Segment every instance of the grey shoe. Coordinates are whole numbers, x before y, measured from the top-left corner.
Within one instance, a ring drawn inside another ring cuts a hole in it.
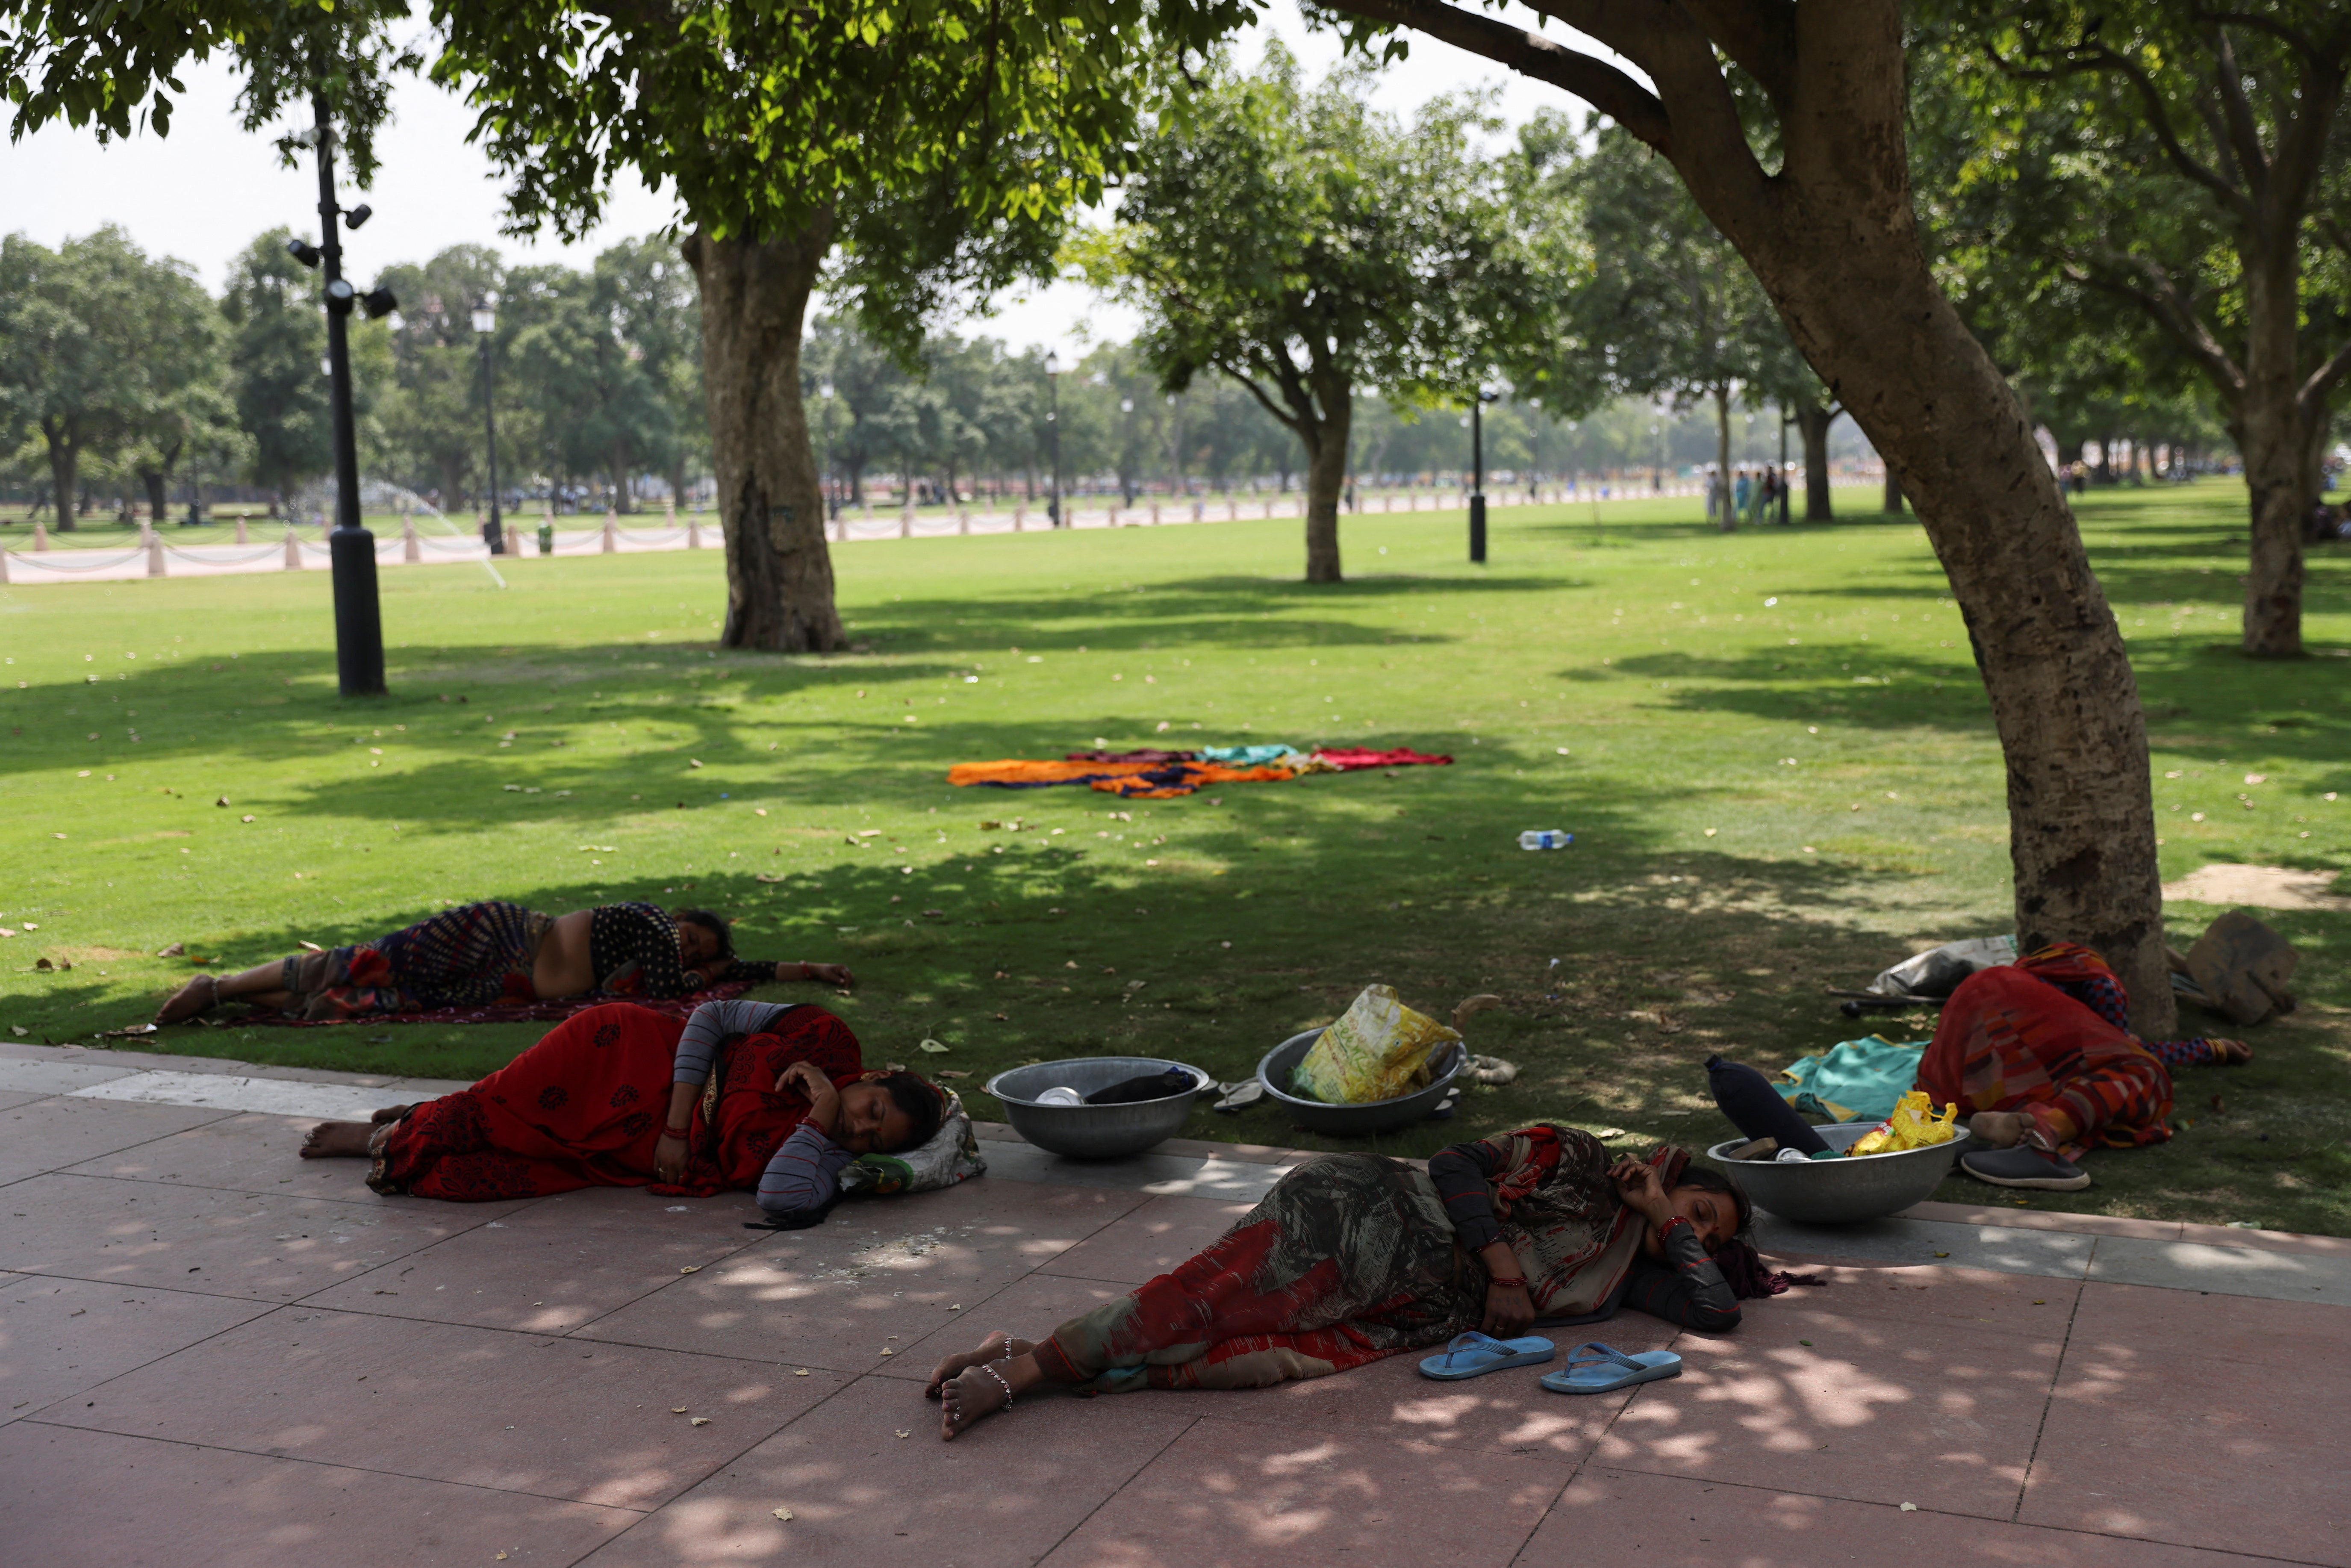
[[[2092,1177],[2062,1156],[2027,1144],[2006,1149],[1972,1149],[1961,1155],[1958,1163],[1967,1174],[1991,1184],[2009,1187],[2064,1191],[2079,1190],[2090,1186]]]

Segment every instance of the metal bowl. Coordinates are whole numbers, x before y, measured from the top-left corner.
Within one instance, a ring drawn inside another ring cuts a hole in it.
[[[1970,1141],[1962,1132],[1943,1144],[1896,1153],[1798,1164],[1730,1159],[1728,1154],[1749,1140],[1737,1138],[1710,1147],[1707,1152],[1735,1185],[1745,1190],[1756,1207],[1792,1222],[1820,1225],[1857,1223],[1892,1214],[1929,1197]],[[1873,1122],[1818,1126],[1816,1130],[1833,1149],[1847,1148],[1876,1127]]]
[[[1366,1135],[1404,1126],[1426,1119],[1437,1107],[1468,1060],[1460,1044],[1452,1045],[1431,1085],[1407,1095],[1369,1103],[1336,1104],[1299,1098],[1286,1092],[1293,1072],[1323,1030],[1316,1029],[1292,1037],[1269,1053],[1260,1061],[1257,1076],[1264,1083],[1268,1096],[1280,1104],[1297,1125],[1317,1132],[1338,1135]]]
[[[1198,1068],[1167,1060],[1115,1056],[1061,1060],[1010,1069],[989,1079],[985,1090],[1001,1103],[1013,1127],[1029,1143],[1053,1153],[1074,1158],[1113,1158],[1140,1153],[1172,1136],[1185,1123],[1198,1092],[1215,1087],[1215,1079]],[[1035,1097],[1055,1086],[1067,1086],[1084,1095],[1128,1080],[1173,1070],[1190,1073],[1196,1089],[1155,1100],[1102,1106],[1039,1104]]]

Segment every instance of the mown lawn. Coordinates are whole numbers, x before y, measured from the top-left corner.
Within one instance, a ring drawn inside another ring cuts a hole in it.
[[[519,561],[503,591],[475,567],[387,570],[382,578],[392,697],[361,706],[337,698],[324,574],[0,590],[8,806],[0,836],[1,1007],[9,1039],[78,1040],[143,1019],[191,965],[152,956],[173,941],[224,967],[384,932],[449,902],[503,895],[553,912],[634,896],[737,915],[747,955],[847,960],[862,985],[836,1006],[880,1058],[948,1069],[984,1116],[980,1082],[1002,1065],[1092,1051],[1169,1055],[1238,1079],[1270,1047],[1381,979],[1431,1010],[1483,989],[1509,1002],[1475,1020],[1472,1044],[1522,1064],[1514,1087],[1472,1091],[1458,1117],[1383,1141],[1409,1155],[1538,1115],[1698,1145],[1725,1136],[1698,1067],[1715,1051],[1769,1068],[1860,1032],[1823,994],[1938,940],[2009,930],[2002,773],[1958,617],[1918,528],[1898,517],[1719,536],[1666,502],[1499,512],[1491,565],[1465,565],[1459,514],[1350,517],[1344,587],[1306,588],[1296,521],[852,545],[835,553],[858,654],[779,659],[716,652],[716,553]],[[2351,847],[2351,661],[2252,665],[2233,653],[2243,490],[2213,479],[2189,488],[2092,496],[2082,507],[2094,553],[2132,642],[2154,729],[2168,878],[2213,860],[2338,869]],[[2267,915],[2302,947],[2301,1012],[2257,1030],[2254,1065],[2181,1076],[2179,1138],[2155,1150],[2094,1155],[2096,1187],[2033,1205],[2351,1234],[2345,915]],[[1183,800],[1126,803],[1081,789],[956,791],[943,781],[950,762],[1113,746],[1270,739],[1399,744],[1456,755],[1456,766],[1234,787]],[[173,1030],[155,1048],[289,1063],[463,1076],[488,1071],[534,1038],[532,1028],[229,1028]],[[2345,563],[2328,556],[2310,574],[2313,646],[2351,649]],[[1312,1145],[1267,1108],[1220,1117],[1202,1106],[1190,1136]],[[1571,851],[1520,852],[1526,827],[1572,830]],[[2218,910],[2181,905],[2169,917],[2183,946]],[[1986,1201],[1994,1190],[1955,1178],[1942,1197]],[[1921,1039],[1925,1015],[1875,1025]]]

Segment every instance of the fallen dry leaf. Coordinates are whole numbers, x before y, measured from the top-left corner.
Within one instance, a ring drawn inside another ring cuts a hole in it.
[[[690,1418],[690,1424],[696,1427],[710,1424],[711,1418],[695,1416]]]
[[[705,765],[698,759],[689,758],[689,766],[693,768],[700,768]]]
[[[672,1407],[673,1413],[679,1414],[684,1414],[687,1413],[688,1407],[681,1406],[679,1407]]]
[[[298,945],[307,951],[313,952],[322,952],[326,950],[319,945],[306,939],[298,940]]]
[[[894,1352],[887,1348],[883,1348],[879,1354],[884,1356],[893,1355]]]
[[[795,1370],[794,1375],[803,1377],[809,1376],[810,1375],[808,1369],[803,1368]]]
[[[684,1266],[680,1269],[681,1274],[689,1274],[699,1270],[701,1266]]]
[[[185,950],[183,943],[174,942],[158,950],[157,956],[165,957],[183,956]]]
[[[791,1521],[795,1517],[789,1508],[779,1506],[772,1511],[773,1516],[781,1521]]]
[[[950,1048],[944,1043],[935,1040],[926,1038],[919,1042],[918,1049],[927,1053],[939,1054],[946,1053]]]
[[[901,1439],[905,1439],[911,1437],[911,1432],[906,1429],[894,1429],[894,1435]]]
[[[1905,1501],[1899,1505],[1900,1511],[1907,1512],[1914,1512],[1918,1511],[1917,1506],[1914,1503]]]

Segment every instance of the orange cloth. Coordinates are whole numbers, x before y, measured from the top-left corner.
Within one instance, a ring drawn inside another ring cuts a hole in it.
[[[1092,781],[1092,789],[1118,794],[1125,799],[1169,799],[1186,795],[1210,784],[1265,781],[1286,781],[1296,776],[1291,769],[1270,767],[1232,768],[1215,764],[1185,763],[1172,769],[1165,767],[1147,769],[1154,778],[1098,779]],[[1181,779],[1166,780],[1166,774],[1180,769]]]
[[[1113,763],[1061,760],[1005,759],[997,761],[959,764],[949,768],[948,783],[957,786],[988,785],[1037,786],[1083,782],[1104,778],[1130,776],[1163,768],[1165,764],[1136,762]]]

